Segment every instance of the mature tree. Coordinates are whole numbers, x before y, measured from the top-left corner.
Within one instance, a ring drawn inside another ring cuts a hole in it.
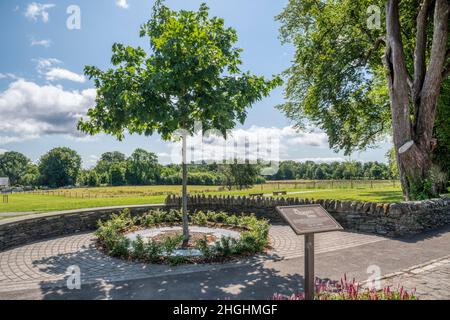
[[[327,132],[331,146],[337,149],[344,149],[347,154],[371,146],[386,132],[391,131],[396,152],[399,171],[405,198],[409,199],[425,192],[431,196],[434,192],[427,182],[433,169],[433,154],[439,142],[433,134],[438,100],[443,81],[450,74],[448,26],[450,4],[448,0],[359,0],[326,1],[304,0],[290,0],[288,5],[278,18],[282,23],[281,33],[284,40],[295,44],[297,50],[293,65],[286,73],[289,79],[286,91],[288,102],[280,108],[301,127],[307,119]],[[370,5],[385,6],[386,23],[379,28],[369,28],[367,11]]]
[[[100,175],[109,174],[111,166],[116,163],[123,163],[126,161],[126,157],[123,153],[116,151],[112,152],[108,152],[104,153],[101,155],[99,160],[96,165],[95,170]]]
[[[396,158],[395,149],[393,148],[386,153],[386,157],[388,162],[387,166],[388,168],[388,174],[390,178],[397,179],[398,177],[398,170]]]
[[[384,171],[382,167],[379,163],[375,162],[376,163],[372,163],[370,170],[370,176],[371,178],[379,180],[383,178],[383,175]]]
[[[126,164],[126,179],[128,184],[135,185],[148,185],[155,184],[159,180],[160,174],[161,169],[158,163],[158,158],[156,154],[146,151],[142,149],[136,149],[131,156],[127,159]]]
[[[8,177],[10,181],[10,185],[15,185],[19,184],[22,177],[26,172],[30,161],[27,157],[20,153],[11,151],[0,155],[0,176],[4,176]]]
[[[125,129],[130,133],[149,135],[159,133],[165,141],[181,135],[183,142],[183,231],[186,245],[189,238],[187,208],[186,136],[194,133],[196,121],[200,121],[204,130],[217,129],[224,135],[239,122],[243,123],[246,117],[246,108],[267,95],[281,80],[277,78],[269,81],[239,70],[241,62],[240,55],[242,50],[235,47],[237,36],[235,30],[224,27],[224,20],[216,17],[210,18],[207,6],[203,3],[198,11],[173,11],[157,0],[150,20],[141,27],[140,37],[149,36],[150,51],[148,55],[144,49],[117,44],[113,45],[112,63],[114,68],[103,71],[95,67],[86,67],[85,72],[94,82],[97,89],[96,105],[88,111],[89,120],[79,122],[79,129],[93,135],[102,131],[115,136],[120,140],[124,138]]]
[[[76,151],[66,147],[58,148],[53,149],[41,157],[39,163],[39,168],[41,183],[46,186],[53,187],[53,188],[71,185],[75,185],[77,181],[77,178],[81,168],[81,158]]]
[[[110,181],[111,185],[114,186],[122,186],[126,184],[126,176],[125,178],[126,168],[124,163],[122,163],[116,162],[111,165],[109,173]]]
[[[19,183],[22,185],[27,186],[37,186],[39,183],[39,170],[37,165],[32,163],[29,163],[23,175],[22,175]]]
[[[247,160],[244,164],[235,159],[233,163],[221,165],[221,173],[223,177],[222,181],[224,186],[226,186],[230,191],[233,187],[237,187],[240,191],[245,188],[250,188],[257,182],[260,172],[258,165],[254,164],[250,164]]]
[[[326,176],[323,170],[320,166],[318,166],[315,171],[314,175],[314,179],[318,180],[322,180],[326,178]]]
[[[87,186],[92,187],[98,187],[100,184],[100,180],[98,174],[95,170],[89,170],[86,175],[86,180],[85,182]]]

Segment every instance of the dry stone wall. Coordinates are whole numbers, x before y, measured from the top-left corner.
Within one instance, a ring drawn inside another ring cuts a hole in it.
[[[346,230],[378,234],[393,237],[398,237],[415,234],[450,224],[450,198],[442,198],[423,201],[395,203],[377,203],[353,201],[325,200],[312,200],[296,198],[259,198],[220,196],[191,196],[188,201],[190,210],[222,210],[234,213],[254,213],[259,217],[267,218],[274,224],[285,223],[274,209],[278,206],[320,204],[338,221],[342,224]],[[169,196],[166,200],[166,206],[181,206],[181,197]]]
[[[231,213],[239,214],[243,213],[248,214],[252,213],[261,218],[269,219],[272,224],[285,224],[274,208],[278,206],[316,204],[321,205],[341,223],[345,229],[350,231],[371,233],[393,237],[397,237],[415,234],[450,224],[450,199],[446,198],[415,202],[409,202],[388,204],[351,201],[325,200],[311,200],[295,198],[257,198],[224,196],[220,197],[204,196],[191,196],[188,200],[190,211],[201,210],[225,211]],[[160,209],[166,210],[181,207],[181,197],[169,196],[164,205],[151,205],[116,207],[78,210],[42,214],[12,219],[0,220],[0,251],[31,242],[64,235],[95,230],[98,221],[107,219],[113,214],[128,208],[132,215],[140,215],[151,210]]]

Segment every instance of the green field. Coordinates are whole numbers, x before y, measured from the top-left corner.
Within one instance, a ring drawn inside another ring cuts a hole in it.
[[[37,213],[95,207],[148,204],[156,204],[163,203],[168,194],[180,194],[181,190],[180,186],[143,186],[141,187],[107,187],[49,191],[45,192],[13,194],[8,196],[9,203],[0,203],[0,218],[2,213],[23,213],[33,212]],[[312,199],[325,199],[354,200],[376,202],[394,202],[402,200],[402,193],[398,186],[394,187],[390,181],[385,184],[360,186],[356,185],[344,187],[340,186],[324,188],[316,186],[315,190],[311,185],[297,184],[297,188],[292,184],[277,184],[273,183],[256,186],[250,189],[228,191],[216,186],[190,186],[187,191],[191,194],[248,196],[253,193],[263,193],[268,197],[275,191],[283,190],[289,193],[286,197],[296,197]]]

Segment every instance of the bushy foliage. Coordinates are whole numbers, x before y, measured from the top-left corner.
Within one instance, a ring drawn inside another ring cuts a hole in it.
[[[57,148],[53,149],[39,159],[39,172],[42,185],[48,186],[53,188],[71,185],[75,185],[76,182],[81,169],[81,158],[76,151],[69,148],[64,147],[62,148]]]
[[[182,263],[191,262],[190,258],[173,256],[174,251],[181,247],[183,236],[179,235],[167,238],[160,243],[153,240],[145,241],[139,237],[132,241],[125,237],[125,233],[134,228],[151,228],[159,225],[181,223],[183,214],[178,210],[163,211],[155,209],[140,217],[132,218],[127,210],[118,215],[114,215],[107,221],[99,222],[96,234],[100,244],[109,255],[121,258],[152,262],[167,262],[173,265]],[[202,226],[211,225],[235,227],[242,230],[240,239],[223,237],[210,246],[206,237],[197,241],[195,247],[203,253],[202,261],[222,261],[233,256],[260,253],[267,247],[268,243],[269,224],[267,220],[257,218],[253,215],[230,215],[224,212],[207,212],[199,211],[189,215],[190,224]]]
[[[16,185],[22,182],[21,180],[23,176],[27,173],[29,166],[31,163],[29,159],[20,153],[11,151],[12,152],[6,152],[0,155],[0,177],[8,177],[11,185]]]
[[[273,180],[292,180],[296,179],[317,180],[327,180],[331,179],[336,180],[347,179],[370,179],[377,180],[397,178],[397,172],[391,170],[390,166],[386,164],[378,162],[365,162],[365,163],[354,161],[323,163],[318,163],[311,161],[300,162],[290,161],[284,161],[280,163],[278,172],[270,178]],[[390,161],[390,153],[387,160]]]

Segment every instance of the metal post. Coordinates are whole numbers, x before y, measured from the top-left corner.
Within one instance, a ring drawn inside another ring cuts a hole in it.
[[[314,300],[315,292],[315,287],[314,278],[315,280],[314,271],[314,233],[305,234],[305,263],[304,261],[305,267],[304,281],[305,295],[305,300]]]
[[[187,186],[187,136],[183,134],[182,141],[182,203],[183,225],[183,230],[184,242],[186,246],[189,239],[188,218],[188,208],[187,203],[188,199]]]

